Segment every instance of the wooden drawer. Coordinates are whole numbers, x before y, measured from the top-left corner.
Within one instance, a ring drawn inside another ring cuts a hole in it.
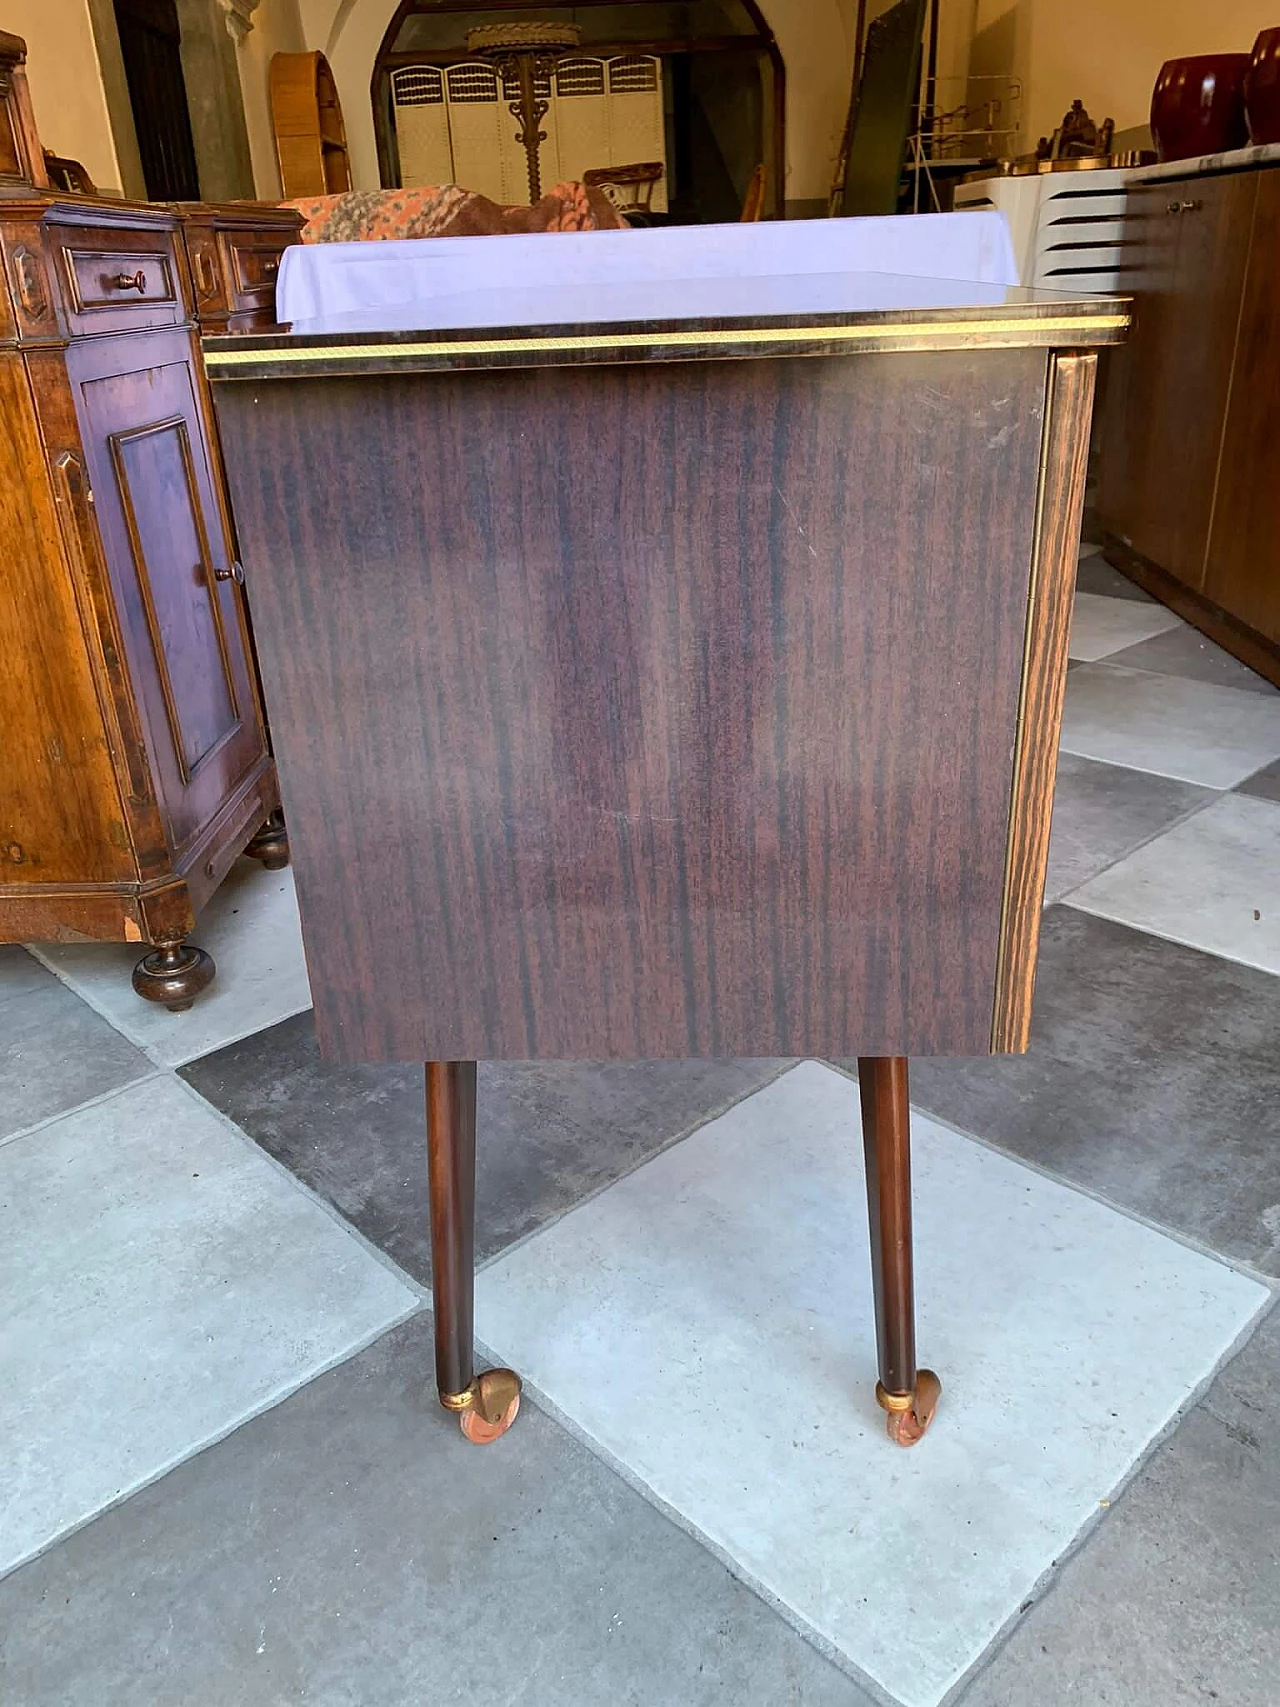
[[[186,317],[172,233],[167,230],[55,225],[48,228],[49,241],[66,290],[66,316],[70,332],[77,334],[177,325]]]
[[[225,268],[230,308],[233,314],[262,309],[274,310],[276,283],[280,266],[280,259],[287,242],[274,233],[268,234],[225,232],[220,235],[226,261]]]
[[[186,246],[196,307],[197,316],[224,316],[228,308],[228,293],[224,270],[224,263],[215,232],[210,229],[202,229],[189,224],[185,234]]]

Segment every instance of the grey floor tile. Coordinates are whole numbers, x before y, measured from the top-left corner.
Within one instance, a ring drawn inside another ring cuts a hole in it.
[[[1100,760],[1220,789],[1230,789],[1280,756],[1280,699],[1185,678],[1132,669],[1107,661],[1083,663],[1068,676],[1060,743],[1064,750]]]
[[[480,1261],[509,1245],[774,1076],[784,1064],[766,1061],[672,1061],[624,1063],[484,1063],[479,1071],[477,1160],[477,1250]],[[320,1061],[311,1015],[306,1013],[189,1065],[182,1076],[326,1199],[407,1271],[428,1282],[430,1275],[423,1070],[420,1066],[333,1067]]]
[[[23,946],[16,944],[1,944],[0,949],[0,1009],[15,998],[47,987],[51,976]]]
[[[1280,1480],[1280,1317],[1274,1313],[1157,1454],[963,1697],[963,1707],[1052,1707],[1068,1703],[1152,1707],[1200,1707],[1216,1701],[1231,1707],[1274,1707],[1280,1670]]]
[[[1045,901],[1053,902],[1194,810],[1218,798],[1215,790],[1063,752],[1059,757]]]
[[[1096,661],[1178,626],[1181,618],[1159,603],[1142,603],[1106,595],[1093,594],[1077,589],[1074,601],[1068,656],[1081,661]]]
[[[943,1404],[927,1444],[905,1458],[886,1438],[874,1397],[874,1335],[857,1091],[845,1076],[806,1061],[485,1269],[477,1279],[477,1335],[632,1473],[904,1707],[938,1707],[1164,1427],[1272,1297],[1266,1287],[1089,1197],[916,1114],[913,1205],[920,1251],[918,1344],[943,1381]]]
[[[1164,832],[1072,892],[1071,905],[1210,953],[1236,959],[1280,977],[1280,803],[1236,792],[1220,794],[1210,805]]]
[[[0,1572],[13,1568],[66,1533],[420,1308],[420,1295],[186,1087],[169,1075],[144,1082],[0,1145]],[[10,1706],[0,1677],[0,1702]]]
[[[1157,603],[1150,595],[1107,562],[1101,554],[1096,552],[1081,557],[1077,573],[1077,586],[1080,591],[1148,603]]]
[[[0,1140],[153,1072],[147,1057],[18,945],[0,946]]]
[[[1191,626],[1181,624],[1151,638],[1142,640],[1109,655],[1108,662],[1170,675],[1181,676],[1269,695],[1280,692],[1274,685]]]
[[[1280,758],[1238,785],[1237,791],[1275,801],[1280,802]]]
[[[1280,1276],[1280,978],[1062,905],[1045,913],[1029,1054],[980,1060],[937,1059],[912,1062],[912,1101],[934,1115],[1235,1258]]]
[[[0,1584],[0,1660],[6,1707],[270,1707],[303,1701],[319,1707],[437,1707],[491,1700],[519,1707],[572,1707],[606,1702],[624,1707],[871,1707],[870,1700],[707,1553],[531,1404],[498,1447],[470,1448],[429,1396],[430,1324],[419,1317],[189,1462]]]

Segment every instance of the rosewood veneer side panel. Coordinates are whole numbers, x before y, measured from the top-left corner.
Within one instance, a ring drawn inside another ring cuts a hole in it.
[[[337,1060],[988,1052],[990,1043],[1048,358],[1043,348],[219,383],[214,390],[284,790],[322,1046]]]

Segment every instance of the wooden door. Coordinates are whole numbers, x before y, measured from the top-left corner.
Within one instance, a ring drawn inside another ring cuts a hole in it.
[[[115,0],[115,15],[148,199],[157,200],[199,200],[200,194],[195,153],[180,52],[180,30],[176,0]]]
[[[1216,473],[1258,175],[1239,174],[1142,184],[1129,190],[1126,242],[1134,243],[1134,325],[1109,381],[1100,505],[1105,528],[1191,588],[1202,587]]]
[[[67,353],[94,502],[125,646],[133,693],[143,716],[151,765],[171,849],[176,857],[215,816],[237,783],[267,749],[254,688],[245,615],[214,484],[211,457],[194,383],[189,336],[178,333],[81,343]],[[111,343],[148,365],[113,372]]]
[[[1204,589],[1208,598],[1273,642],[1280,643],[1280,385],[1280,291],[1275,284],[1280,267],[1280,169],[1257,173],[1257,200],[1239,325],[1236,364],[1223,439]]]

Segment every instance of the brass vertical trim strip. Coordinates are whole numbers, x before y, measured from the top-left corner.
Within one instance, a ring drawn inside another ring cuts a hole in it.
[[[1028,686],[1036,622],[1049,458],[1054,425],[1058,372],[1058,360],[1051,354],[1047,361],[1044,406],[1022,660],[1010,781],[1010,803],[1006,831],[1006,848],[998,938],[993,1009],[991,1049],[994,1053],[1001,1049],[1002,1021],[1006,1008],[1011,896],[1016,849],[1016,823],[1024,755]]]
[[[991,1040],[992,1052],[1020,1051],[1027,1045],[1047,856],[1075,578],[1075,559],[1083,503],[1096,358],[1093,354],[1065,354],[1049,359],[1021,680],[1012,767],[1004,884],[997,952]]]

